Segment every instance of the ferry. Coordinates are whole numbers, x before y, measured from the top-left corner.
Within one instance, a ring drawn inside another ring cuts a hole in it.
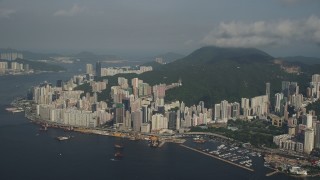
[[[135,137],[130,137],[129,140],[133,141],[137,141],[138,139]]]
[[[116,152],[114,155],[115,158],[119,159],[123,158],[123,154],[119,153],[121,152]]]
[[[56,139],[60,141],[62,141],[67,140],[71,138],[70,136],[58,136]]]
[[[115,144],[114,147],[118,149],[123,149],[124,147],[124,146],[119,144]]]
[[[17,108],[14,107],[10,108],[6,108],[6,110],[13,113],[22,112],[24,111],[23,108]]]
[[[38,129],[41,131],[47,131],[47,126],[43,126]]]

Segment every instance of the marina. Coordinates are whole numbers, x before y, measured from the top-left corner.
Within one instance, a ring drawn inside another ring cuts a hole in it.
[[[253,172],[254,170],[246,166],[241,165],[234,162],[230,161],[227,159],[211,154],[206,151],[202,151],[188,146],[181,144],[182,145],[179,145],[183,147],[197,152],[211,157],[222,161],[235,166],[245,169],[249,171]]]

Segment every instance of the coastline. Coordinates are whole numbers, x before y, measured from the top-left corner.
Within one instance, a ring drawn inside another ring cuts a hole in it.
[[[149,137],[155,134],[141,134],[137,135],[131,132],[125,132],[117,131],[113,129],[96,129],[81,127],[76,127],[68,125],[53,122],[39,119],[35,115],[35,114],[31,112],[31,107],[30,105],[20,104],[22,98],[17,98],[10,104],[14,107],[19,108],[23,108],[25,111],[25,116],[30,122],[41,125],[47,127],[63,129],[68,131],[72,131],[87,134],[92,134],[106,136],[122,138],[133,140],[149,140]],[[213,155],[185,145],[184,142],[186,141],[185,138],[162,138],[161,135],[155,135],[159,137],[161,144],[159,147],[160,148],[167,142],[178,144],[183,147],[191,150],[208,156],[224,162],[246,170],[254,173],[254,169],[249,168],[221,158]],[[320,174],[313,174],[301,176],[287,173],[288,172],[279,171],[276,169],[271,169],[275,170],[265,175],[267,176],[271,176],[278,173],[282,173],[288,176],[299,178],[304,177],[316,177],[320,176]],[[264,149],[259,149],[262,151]],[[256,148],[253,149],[257,150]],[[249,149],[251,148],[246,148]]]

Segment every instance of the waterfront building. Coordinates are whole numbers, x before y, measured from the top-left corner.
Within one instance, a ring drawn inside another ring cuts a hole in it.
[[[14,50],[8,49],[10,50],[5,50],[5,52],[1,52],[0,55],[0,59],[5,60],[12,61],[18,59],[23,59],[23,54]]]
[[[148,123],[142,123],[141,128],[141,133],[150,133],[150,124]]]
[[[179,130],[181,125],[181,115],[180,110],[177,110],[176,117],[176,130]]]
[[[304,148],[304,144],[300,142],[295,139],[294,140],[294,136],[287,134],[284,134],[276,136],[273,137],[273,141],[279,148],[280,149],[294,151],[299,152],[303,152]]]
[[[88,127],[93,128],[97,126],[97,122],[95,113],[93,113],[90,111],[83,111],[79,110],[67,109],[63,114],[63,118],[64,124],[70,125],[73,126]]]
[[[99,109],[101,110],[96,111],[97,123],[98,125],[102,125],[106,123],[111,121],[113,119],[113,115],[110,113],[105,111],[105,110]]]
[[[158,114],[152,115],[151,122],[151,131],[158,131],[162,129],[168,129],[168,119],[161,114],[160,114],[156,113]]]
[[[24,71],[29,72],[30,71],[30,67],[29,64],[24,64],[23,67]]]
[[[168,120],[168,129],[174,130],[176,129],[177,117],[176,112],[174,111],[170,111],[166,113],[166,117]]]
[[[142,121],[143,123],[142,118],[142,112],[141,110],[137,110],[137,111],[131,113],[132,122],[133,126],[133,130],[137,132],[140,132],[141,131]]]
[[[188,113],[185,117],[185,126],[183,127],[189,128],[187,127],[191,127],[193,123],[192,116],[189,114]]]
[[[6,62],[0,62],[0,69],[7,70],[8,68],[8,63]]]
[[[310,128],[308,128],[305,130],[304,137],[304,152],[308,154],[310,154],[311,150],[312,151],[314,147],[314,130]]]
[[[113,121],[117,124],[124,123],[124,114],[125,112],[123,104],[118,103],[117,105],[116,103],[115,112],[115,121]]]
[[[11,62],[11,70],[17,71],[22,70],[23,70],[23,64],[21,68],[21,64],[20,64],[16,62]]]

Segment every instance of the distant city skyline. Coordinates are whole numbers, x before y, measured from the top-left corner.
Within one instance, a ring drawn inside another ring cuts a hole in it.
[[[174,52],[186,55],[203,46],[212,45],[227,47],[252,47],[260,49],[275,57],[284,56],[294,56],[298,55],[320,57],[320,1],[314,0],[272,0],[268,1],[258,0],[245,0],[240,2],[235,0],[219,1],[202,0],[198,1],[185,1],[181,0],[169,1],[158,1],[138,0],[133,2],[128,0],[110,1],[95,0],[91,1],[78,0],[62,1],[48,1],[32,0],[28,1],[18,0],[0,0],[0,15],[1,33],[0,49],[9,47],[21,50],[27,50],[37,52],[70,53],[75,53],[83,51],[90,51],[103,54],[112,54],[120,56],[127,56],[144,57],[169,52]]]

